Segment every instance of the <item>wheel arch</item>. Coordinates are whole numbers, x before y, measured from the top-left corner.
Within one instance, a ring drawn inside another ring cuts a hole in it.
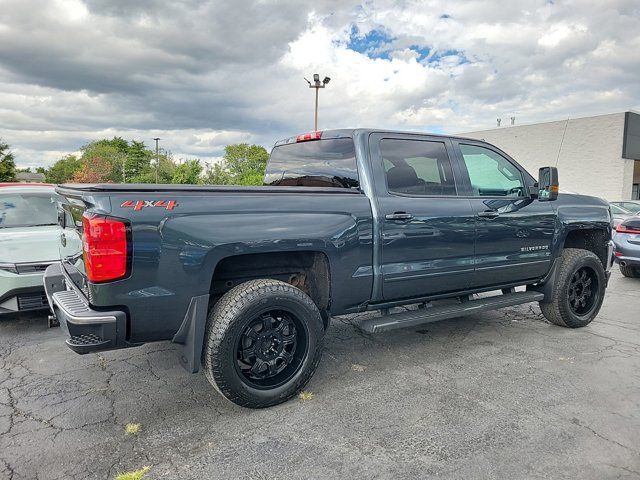
[[[301,251],[269,251],[257,253],[246,253],[225,256],[218,261],[214,267],[209,290],[210,306],[214,305],[227,291],[240,284],[253,279],[268,278],[280,280],[290,284],[306,293],[313,301],[320,311],[327,329],[329,318],[328,312],[331,305],[331,266],[329,257],[325,252],[316,250],[303,250]]]
[[[593,252],[600,259],[606,271],[609,262],[608,253],[608,243],[611,238],[611,230],[601,226],[591,226],[585,227],[575,226],[568,229],[562,243],[562,250],[569,248],[583,249]]]

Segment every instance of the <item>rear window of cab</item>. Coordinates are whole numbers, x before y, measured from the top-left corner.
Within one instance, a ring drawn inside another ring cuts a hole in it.
[[[355,154],[355,146],[352,138],[332,138],[279,145],[273,148],[266,170],[264,184],[272,186],[296,186],[350,188],[359,188],[359,182]]]

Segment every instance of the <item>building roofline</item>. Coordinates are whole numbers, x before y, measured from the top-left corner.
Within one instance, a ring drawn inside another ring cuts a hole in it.
[[[520,127],[524,127],[538,125],[543,125],[553,123],[558,123],[567,121],[601,117],[615,115],[625,115],[629,113],[640,115],[640,112],[631,109],[629,110],[612,112],[594,115],[588,115],[572,117],[563,118],[538,122],[525,123],[514,125],[496,126],[492,128],[486,128],[461,132],[461,135],[470,134],[475,134],[483,132],[502,130],[512,129]]]

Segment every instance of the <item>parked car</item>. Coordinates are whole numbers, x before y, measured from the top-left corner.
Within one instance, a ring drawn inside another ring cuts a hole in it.
[[[640,215],[640,201],[629,200],[627,201],[610,202],[610,204],[620,207],[628,211],[633,215]]]
[[[60,259],[58,247],[61,229],[58,224],[56,207],[54,202],[55,192],[53,186],[38,184],[0,184],[0,315],[9,313],[48,308],[42,277],[46,267]]]
[[[615,261],[619,266],[621,272],[625,277],[640,278],[640,217],[636,216],[628,219],[618,225],[613,235],[614,247],[614,255]]]
[[[616,227],[620,224],[626,220],[635,216],[634,212],[631,211],[615,203],[610,203],[610,207],[613,217],[613,226]]]
[[[166,339],[182,345],[181,362],[193,373],[202,366],[210,383],[229,400],[247,407],[265,407],[286,401],[306,385],[319,363],[325,331],[332,316],[374,310],[382,314],[359,323],[364,332],[376,333],[528,302],[539,302],[544,316],[554,324],[572,328],[588,325],[601,308],[613,255],[609,203],[596,197],[558,194],[557,169],[547,166],[536,180],[506,153],[483,141],[454,137],[360,129],[314,132],[277,142],[270,156],[263,187],[148,185],[69,185],[58,187],[63,233],[60,243],[62,262],[48,267],[44,280],[53,311],[68,332],[67,345],[78,354],[133,346]],[[413,304],[419,306],[395,313],[393,307]],[[82,251],[69,241],[82,238]],[[491,291],[497,295],[476,297],[477,293]]]

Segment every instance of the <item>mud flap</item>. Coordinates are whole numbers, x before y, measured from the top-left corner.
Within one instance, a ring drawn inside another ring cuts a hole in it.
[[[180,362],[185,369],[191,373],[197,373],[200,369],[206,321],[208,312],[209,294],[192,297],[187,312],[181,325],[178,331],[173,338],[172,343],[182,344]]]

